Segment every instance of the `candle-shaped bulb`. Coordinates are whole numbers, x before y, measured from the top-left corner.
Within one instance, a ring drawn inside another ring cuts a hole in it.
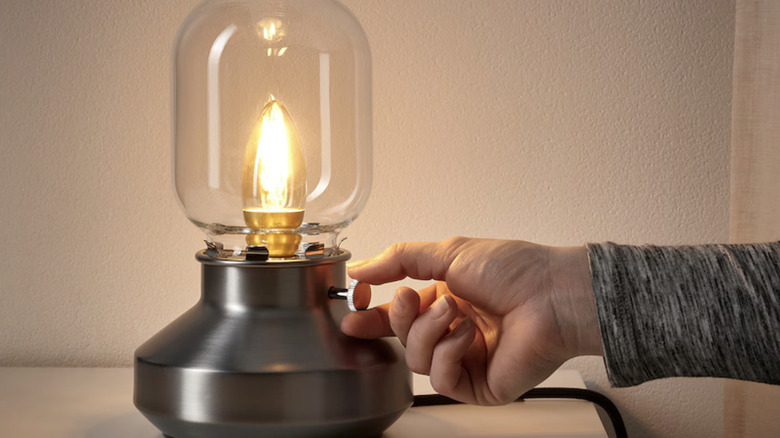
[[[306,171],[305,162],[298,134],[286,108],[277,100],[273,99],[265,105],[246,146],[242,174],[243,210],[245,223],[253,232],[247,236],[247,243],[251,245],[262,245],[267,247],[271,257],[292,257],[301,241],[300,235],[294,232],[302,223],[307,192],[306,187]]]

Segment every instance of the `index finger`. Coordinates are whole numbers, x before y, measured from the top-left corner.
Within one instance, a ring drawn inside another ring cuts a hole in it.
[[[458,250],[467,239],[463,238],[453,238],[442,241],[428,242],[413,242],[397,243],[391,246],[375,258],[359,262],[350,267],[348,273],[352,278],[372,284],[381,284],[400,280],[407,277],[420,280],[435,280],[444,281],[450,266],[457,255]]]

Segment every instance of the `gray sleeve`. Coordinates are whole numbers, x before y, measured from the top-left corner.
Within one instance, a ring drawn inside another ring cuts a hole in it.
[[[652,379],[679,376],[726,377],[780,385],[780,242],[759,244],[682,246],[672,247],[619,245],[612,243],[588,244],[592,279],[607,371],[612,385],[620,387],[635,385]]]

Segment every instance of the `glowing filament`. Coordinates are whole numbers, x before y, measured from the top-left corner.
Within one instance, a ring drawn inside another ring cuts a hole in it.
[[[260,204],[268,209],[280,209],[287,205],[289,194],[288,186],[290,170],[289,161],[288,141],[283,114],[277,102],[273,101],[267,111],[262,114],[261,131],[257,146],[257,152],[254,162],[252,179],[261,183],[253,185],[253,197],[260,199]]]
[[[276,35],[276,27],[275,23],[271,22],[268,26],[263,28],[263,35],[264,39],[271,41]]]

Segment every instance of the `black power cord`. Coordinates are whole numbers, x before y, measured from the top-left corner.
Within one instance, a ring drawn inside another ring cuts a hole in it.
[[[617,438],[627,438],[627,434],[622,417],[617,407],[609,398],[602,394],[591,390],[578,388],[550,387],[532,389],[520,396],[516,401],[523,401],[527,399],[575,399],[588,401],[601,407],[607,414],[611,422]],[[461,404],[461,402],[439,394],[414,396],[413,407],[441,405]]]

